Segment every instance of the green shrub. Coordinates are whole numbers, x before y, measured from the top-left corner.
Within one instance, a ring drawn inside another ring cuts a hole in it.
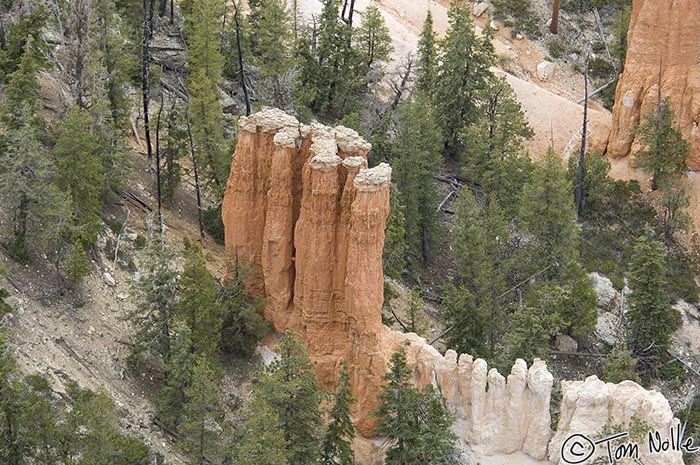
[[[17,240],[12,242],[9,247],[8,250],[9,255],[16,261],[21,264],[27,264],[31,262],[31,257],[25,243],[22,241]]]
[[[122,222],[115,218],[112,218],[107,220],[107,224],[110,229],[114,234],[114,235],[118,235],[121,231],[123,226]]]
[[[147,241],[146,237],[140,234],[138,234],[134,242],[134,247],[136,250],[140,250],[144,248],[146,245]]]
[[[553,59],[558,59],[562,57],[566,51],[566,47],[563,45],[559,39],[551,39],[548,45],[549,54]]]
[[[641,380],[636,371],[637,361],[628,350],[623,350],[609,355],[605,364],[602,370],[601,380],[613,383],[618,383],[625,380],[631,380],[641,385]]]
[[[611,84],[600,92],[600,96],[603,106],[608,110],[612,111],[615,101],[615,96],[618,79],[614,79],[616,80]]]
[[[667,253],[666,260],[668,276],[667,291],[671,300],[677,300],[682,299],[689,303],[696,303],[699,301],[700,291],[695,281],[695,268],[689,257],[682,251],[677,251],[673,253]]]
[[[531,7],[530,0],[493,0],[495,16],[502,19],[509,18],[513,18],[513,35],[522,32],[531,35],[536,35],[539,31],[538,25],[539,19]],[[505,20],[503,25],[508,25]]]
[[[221,205],[203,210],[202,217],[205,231],[211,236],[216,243],[224,245],[224,227],[221,216]]]
[[[700,396],[696,395],[696,397],[690,401],[688,408],[679,409],[676,413],[682,424],[686,424],[686,437],[692,437],[697,440],[700,436]],[[697,458],[697,454],[692,454],[684,452],[683,459],[685,464],[691,464],[698,463]]]
[[[4,299],[10,296],[10,294],[6,289],[2,288],[0,288],[0,319],[6,314],[11,312],[13,309],[10,305],[5,302]]]
[[[590,78],[597,79],[602,79],[609,80],[616,72],[615,67],[608,61],[602,58],[595,57],[589,59],[588,64],[588,73]]]
[[[681,382],[685,380],[687,375],[685,366],[681,363],[677,361],[673,361],[665,365],[658,370],[658,378],[664,380],[672,380],[677,379],[681,381]]]
[[[81,242],[76,242],[69,252],[64,263],[64,271],[67,285],[72,288],[76,286],[81,280],[81,279],[89,274],[91,270],[90,264],[84,247]]]

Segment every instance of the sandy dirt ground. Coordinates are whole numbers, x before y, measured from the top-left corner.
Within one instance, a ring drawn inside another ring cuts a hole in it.
[[[30,266],[19,265],[0,250],[0,264],[10,270],[9,276],[0,279],[0,287],[6,288],[12,295],[6,300],[15,310],[3,320],[10,329],[20,369],[25,373],[42,373],[49,379],[55,392],[64,392],[66,381],[75,380],[84,388],[95,389],[102,385],[106,386],[118,407],[120,427],[142,439],[156,451],[162,453],[168,465],[184,465],[186,461],[173,446],[173,438],[154,423],[153,396],[163,383],[162,375],[155,370],[129,368],[126,361],[129,351],[129,326],[121,319],[135,307],[128,291],[133,274],[118,266],[113,270],[113,257],[106,246],[107,241],[116,237],[107,229],[98,241],[98,257],[93,270],[75,292],[68,291],[63,297],[57,293],[54,269],[46,267],[46,261],[37,260]],[[187,177],[176,193],[174,207],[165,211],[165,218],[168,246],[179,249],[185,236],[197,241],[198,235],[193,189]],[[250,390],[250,372],[258,367],[259,360],[254,359],[228,359],[224,368],[226,375],[222,382],[223,402],[234,410]],[[156,205],[150,187],[152,182],[144,153],[131,153],[131,159],[134,164],[134,176],[128,189],[151,206]],[[145,222],[149,214],[131,204],[111,208],[111,214],[123,222],[127,208],[131,211],[125,234],[146,234]],[[209,269],[221,277],[225,269],[223,247],[208,239],[201,242]],[[121,250],[128,250],[129,258],[136,259],[131,240],[122,238]],[[102,276],[105,271],[117,281],[115,286],[108,286]]]

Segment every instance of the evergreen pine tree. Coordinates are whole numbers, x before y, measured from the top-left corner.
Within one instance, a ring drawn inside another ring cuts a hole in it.
[[[485,88],[491,73],[488,68],[494,63],[495,54],[492,42],[492,31],[488,28],[484,29],[484,37],[477,37],[466,5],[461,2],[452,2],[448,13],[449,28],[441,44],[442,54],[435,85],[434,100],[434,107],[439,111],[438,116],[439,125],[443,131],[443,139],[447,155],[456,159],[461,149],[460,135],[465,128],[477,122],[479,117],[477,94],[479,90]]]
[[[500,340],[504,329],[504,315],[508,302],[507,297],[502,295],[508,288],[513,246],[510,242],[509,225],[501,208],[495,199],[482,207],[470,190],[464,189],[459,195],[456,206],[457,232],[455,238],[456,254],[460,264],[460,269],[457,280],[452,287],[448,287],[448,308],[445,320],[453,327],[448,336],[449,345],[462,353],[468,353],[473,355],[495,357],[496,341]]]
[[[505,368],[510,367],[518,357],[530,362],[535,358],[548,359],[551,350],[550,345],[551,339],[562,331],[564,324],[560,312],[563,307],[569,304],[570,296],[570,290],[555,284],[551,284],[543,287],[534,292],[535,294],[527,304],[515,310],[510,319],[504,336],[505,352],[499,364]]]
[[[370,3],[364,11],[363,20],[360,26],[353,35],[354,46],[364,69],[364,74],[361,70],[356,73],[359,75],[366,74],[377,64],[388,61],[393,50],[393,47],[389,30],[379,9],[374,5]],[[379,81],[382,76],[377,76],[376,80]]]
[[[421,392],[422,398],[420,409],[421,420],[418,437],[419,441],[418,447],[419,453],[417,463],[429,464],[433,463],[445,465],[456,465],[461,462],[458,459],[459,455],[456,443],[457,438],[451,430],[454,421],[454,417],[447,408],[443,396],[429,383]]]
[[[386,383],[379,397],[380,405],[375,414],[379,419],[378,434],[386,436],[392,441],[386,452],[385,465],[399,465],[437,463],[449,465],[456,464],[455,436],[450,430],[454,419],[445,406],[442,397],[428,385],[421,393],[411,383],[412,371],[407,367],[405,349],[401,346],[390,358],[388,371],[381,379]]]
[[[595,295],[586,275],[579,262],[579,232],[575,219],[572,191],[559,158],[550,149],[544,159],[536,165],[531,181],[523,189],[520,205],[519,227],[529,240],[527,246],[520,249],[521,256],[519,260],[523,265],[524,277],[536,275],[536,279],[531,286],[540,292],[533,295],[551,300],[552,296],[549,291],[537,289],[547,282],[554,282],[563,289],[554,291],[555,298],[567,302],[559,308],[550,305],[545,302],[532,303],[533,308],[554,308],[563,322],[562,329],[573,335],[583,335],[594,328],[597,316]]]
[[[649,353],[663,355],[670,341],[670,335],[674,328],[674,318],[665,292],[666,278],[666,270],[662,245],[647,232],[639,237],[635,243],[634,252],[630,266],[629,284],[631,291],[627,301],[629,310],[626,315],[629,330],[628,347],[635,357]]]
[[[254,399],[267,404],[277,413],[287,449],[289,465],[298,465],[314,463],[320,456],[320,444],[322,417],[320,408],[321,394],[310,360],[302,344],[290,330],[280,340],[277,350],[279,358],[267,366],[263,367],[259,375],[260,381],[255,387],[253,394]]]
[[[606,382],[615,383],[619,383],[625,380],[631,380],[641,384],[641,380],[639,376],[636,372],[638,362],[628,350],[621,350],[608,355],[605,365],[603,366],[601,379]]]
[[[262,318],[262,302],[255,300],[247,294],[244,287],[245,279],[244,273],[240,270],[233,278],[225,279],[218,293],[218,303],[221,309],[222,322],[221,341],[222,350],[245,355],[252,355],[257,342],[262,339],[269,329],[269,324]]]
[[[414,265],[417,259],[424,263],[429,260],[435,227],[437,194],[433,179],[433,175],[440,164],[440,134],[428,104],[422,99],[403,105],[399,112],[399,125],[392,164],[394,168],[396,184],[401,196],[400,201],[404,209],[405,239]]]
[[[56,170],[58,187],[67,194],[71,201],[73,213],[69,234],[72,238],[86,245],[92,245],[102,229],[102,221],[99,215],[102,209],[101,197],[106,181],[106,173],[100,156],[101,152],[100,140],[85,111],[75,105],[71,109],[62,123],[60,131],[53,151],[56,161]]]
[[[193,351],[191,332],[185,324],[176,324],[173,330],[175,335],[173,340],[171,361],[167,368],[167,376],[166,385],[158,394],[156,405],[157,418],[163,423],[171,428],[175,428],[181,423],[183,407],[188,399],[186,391],[192,383],[194,368],[198,356]]]
[[[287,465],[289,461],[289,446],[286,441],[283,426],[276,410],[264,399],[255,396],[252,401],[246,406],[243,425],[239,430],[233,447],[234,451],[235,463],[242,465]]]
[[[114,127],[123,129],[128,117],[130,103],[127,91],[127,85],[129,80],[128,71],[135,66],[128,53],[127,46],[123,32],[124,25],[120,17],[117,13],[115,3],[111,0],[95,0],[95,7],[96,18],[94,27],[95,33],[96,48],[99,52],[99,60],[103,68],[107,98],[109,103],[110,116]]]
[[[522,140],[533,138],[534,133],[528,124],[512,89],[505,79],[493,77],[487,80],[487,86],[478,92],[480,118],[476,123],[466,128],[463,135],[465,143],[465,153],[462,160],[468,177],[485,191],[493,194],[502,201],[513,200],[507,198],[509,193],[519,190],[521,179],[514,170],[509,170],[511,164],[505,161],[525,155]]]
[[[690,205],[690,194],[686,186],[677,181],[676,183],[666,182],[663,190],[663,194],[660,203],[661,211],[660,218],[666,242],[672,242],[675,231],[687,231],[692,222],[690,215],[685,211]]]
[[[401,196],[394,180],[391,184],[390,205],[390,211],[385,230],[385,239],[383,253],[383,270],[385,274],[393,278],[398,279],[405,273],[407,264],[406,256],[408,252],[405,240],[405,209],[401,202]]]
[[[218,285],[207,268],[200,246],[186,241],[184,253],[184,268],[178,283],[178,302],[175,307],[175,314],[189,327],[193,353],[198,354],[214,355],[219,347],[222,323],[221,309],[217,302]]]
[[[187,53],[189,66],[187,84],[190,97],[189,104],[189,113],[192,123],[192,136],[197,156],[206,172],[207,177],[214,185],[214,192],[219,196],[223,195],[224,184],[228,174],[230,157],[226,152],[223,129],[222,108],[219,99],[219,87],[222,77],[224,61],[220,52],[221,44],[219,19],[223,11],[223,4],[221,0],[204,0],[198,2],[186,18],[188,26],[188,49]]]
[[[204,465],[218,462],[221,455],[221,428],[217,422],[219,404],[218,393],[219,389],[215,382],[217,378],[214,369],[210,366],[206,356],[201,354],[196,361],[192,374],[191,385],[184,390],[187,400],[183,407],[183,423],[178,427],[183,437],[181,445],[191,458],[190,465]]]
[[[527,253],[533,259],[527,271],[532,274],[550,265],[545,275],[548,280],[561,275],[562,270],[566,270],[568,265],[577,260],[578,234],[573,203],[573,190],[566,176],[560,160],[550,148],[542,161],[535,166],[532,179],[523,190],[520,205],[520,226],[530,237],[531,247],[535,250]]]
[[[317,35],[317,43],[312,36],[300,43],[304,48],[300,50],[302,57],[308,55],[306,59],[301,60],[301,68],[298,78],[299,93],[304,103],[316,114],[322,114],[337,118],[343,117],[338,102],[342,98],[351,82],[352,51],[351,44],[351,29],[339,19],[339,0],[324,0],[317,31],[307,31],[307,35]]]
[[[291,66],[291,16],[285,0],[251,1],[251,10],[248,17],[250,28],[249,32],[251,52],[262,77],[271,79],[273,91],[273,102],[276,107],[283,107],[281,83],[282,78]]]
[[[80,388],[73,380],[66,383],[66,402],[63,397],[56,396],[47,380],[36,373],[20,379],[16,362],[8,344],[5,334],[0,334],[0,459],[4,465],[54,465],[59,464],[102,465],[106,463],[117,465],[149,464],[149,449],[142,441],[120,433],[116,408],[105,388],[101,387],[95,392]]]
[[[28,124],[38,129],[44,126],[38,115],[39,105],[39,86],[36,77],[43,64],[40,57],[40,52],[43,43],[40,38],[30,36],[25,45],[26,49],[21,55],[15,70],[6,76],[5,100],[0,108],[0,120],[4,123],[7,130],[18,129]]]
[[[411,383],[412,372],[407,365],[405,349],[401,346],[391,357],[389,362],[388,371],[382,378],[385,384],[379,396],[380,405],[375,414],[379,419],[379,425],[376,430],[377,434],[388,437],[392,442],[386,452],[385,459],[385,465],[402,465],[417,463],[418,450],[414,447],[419,440],[419,426],[416,413],[420,400],[420,394]]]
[[[35,374],[25,377],[24,383],[27,387],[27,404],[26,419],[31,442],[34,446],[32,457],[35,465],[53,465],[59,463],[71,463],[65,457],[78,441],[75,434],[67,424],[65,417],[66,404],[64,400],[55,398],[52,388],[46,379],[39,375]]]
[[[178,280],[178,275],[174,265],[174,255],[158,240],[151,238],[144,251],[141,265],[142,269],[138,279],[131,284],[131,293],[134,299],[135,308],[125,317],[132,327],[131,346],[132,357],[146,351],[153,355],[161,358],[166,365],[170,362],[174,335],[174,311]]]
[[[43,63],[43,56],[48,47],[42,39],[42,32],[47,23],[48,11],[42,4],[29,4],[26,9],[20,9],[21,15],[16,22],[9,24],[4,35],[4,45],[0,50],[0,79],[7,83],[9,76],[19,68],[24,55],[28,53]]]
[[[69,201],[53,182],[54,167],[51,161],[44,152],[39,137],[39,132],[33,119],[28,113],[21,113],[13,122],[4,137],[7,146],[0,153],[0,200],[12,220],[7,224],[12,226],[10,245],[9,249],[12,256],[19,261],[27,262],[30,258],[29,249],[30,242],[42,249],[50,251],[54,240],[62,240],[59,233],[62,225],[67,224],[70,213]]]
[[[74,403],[73,408],[69,415],[68,421],[74,429],[74,434],[79,435],[81,431],[85,432],[79,441],[75,441],[75,456],[80,458],[81,465],[99,465],[107,463],[118,465],[131,465],[137,463],[144,463],[148,457],[148,449],[143,443],[132,438],[121,434],[118,428],[118,418],[116,408],[110,396],[104,387],[100,387],[96,392],[80,389],[76,384],[72,384],[67,390]]]
[[[354,462],[354,454],[352,448],[352,442],[355,436],[355,431],[350,416],[350,405],[355,401],[351,396],[351,389],[347,362],[345,362],[339,376],[335,396],[335,401],[329,415],[330,420],[325,433],[321,448],[321,465],[352,465]]]
[[[644,116],[640,125],[635,129],[634,133],[646,148],[636,155],[637,166],[652,173],[652,190],[656,190],[663,183],[677,178],[687,171],[685,162],[690,150],[690,146],[682,137],[681,133],[673,128],[675,116],[668,97],[663,102],[659,100],[657,109]]]
[[[608,158],[605,154],[597,153],[586,153],[584,160],[584,169],[585,175],[582,185],[582,191],[584,200],[581,212],[580,217],[586,219],[592,219],[604,212],[606,205],[606,201],[613,191],[614,187],[614,183],[612,179],[607,176],[610,169],[610,162]],[[568,174],[569,179],[572,185],[576,184],[578,172],[578,157],[571,157],[569,161]]]
[[[28,431],[25,416],[28,406],[25,402],[25,391],[19,379],[17,364],[5,334],[0,333],[0,460],[6,465],[24,465],[28,463],[27,459],[33,446],[30,441],[30,431]]]
[[[425,19],[423,27],[418,44],[418,66],[416,82],[416,90],[426,93],[428,95],[432,95],[436,78],[438,63],[437,36],[433,27],[433,19],[432,12],[429,10]]]
[[[189,143],[184,112],[181,108],[174,104],[166,116],[166,125],[167,131],[166,136],[162,142],[162,149],[163,168],[161,174],[161,186],[162,200],[164,204],[172,206],[175,190],[180,183],[182,170],[179,160],[187,156],[188,152],[187,148]]]

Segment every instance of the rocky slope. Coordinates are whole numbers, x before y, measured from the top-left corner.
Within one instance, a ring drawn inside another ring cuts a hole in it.
[[[697,31],[700,26],[700,3],[694,0],[674,0],[663,4],[650,0],[634,0],[628,39],[629,48],[627,54],[624,71],[617,87],[608,152],[612,157],[622,157],[638,152],[640,148],[631,131],[639,122],[641,117],[654,109],[657,103],[659,68],[661,72],[661,98],[670,97],[677,119],[676,125],[693,149],[687,165],[694,170],[700,169],[700,132],[698,128],[700,117],[700,51],[696,44]]]
[[[377,395],[390,353],[408,339],[407,356],[417,386],[431,383],[439,387],[456,418],[455,433],[481,455],[523,452],[536,459],[556,456],[562,439],[550,443],[550,400],[553,378],[542,361],[536,360],[530,368],[519,359],[506,379],[483,360],[448,350],[444,356],[418,336],[391,331],[380,322],[383,293],[382,255],[385,222],[389,209],[390,166],[383,164],[367,170],[365,156],[370,147],[352,129],[303,125],[279,110],[267,109],[241,120],[239,137],[222,210],[229,261],[254,270],[249,276],[249,288],[267,301],[265,316],[279,332],[292,328],[304,337],[319,379],[329,387],[335,381],[342,361],[348,361],[356,402],[353,412],[357,429],[363,436],[371,436]],[[564,409],[557,438],[575,433],[596,434],[605,424],[626,423],[634,416],[667,436],[670,427],[676,423],[667,401],[658,393],[646,391],[633,383],[597,386],[592,378],[583,383],[564,385]],[[664,461],[647,463],[681,464],[680,453],[658,455]]]

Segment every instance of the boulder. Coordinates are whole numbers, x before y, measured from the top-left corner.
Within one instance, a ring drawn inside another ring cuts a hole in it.
[[[598,306],[600,309],[609,310],[613,305],[618,297],[618,293],[615,289],[610,279],[596,272],[594,272],[589,274],[590,282],[597,295]]]
[[[578,352],[578,342],[568,335],[564,334],[561,334],[556,336],[555,342],[555,346],[558,351],[565,352]]]
[[[595,332],[598,339],[611,346],[617,346],[620,342],[620,338],[617,329],[619,325],[619,318],[613,314],[608,312],[604,312],[599,314],[596,325],[596,329]]]
[[[547,61],[543,61],[537,65],[537,75],[539,80],[544,81],[548,81],[552,79],[554,75],[554,63]]]
[[[483,15],[485,12],[489,11],[491,7],[490,3],[481,1],[483,2],[478,2],[474,4],[473,9],[473,14],[475,17],[479,17]]]
[[[102,278],[105,283],[106,284],[111,287],[115,287],[117,285],[116,281],[112,275],[108,272],[104,271],[102,275]]]

